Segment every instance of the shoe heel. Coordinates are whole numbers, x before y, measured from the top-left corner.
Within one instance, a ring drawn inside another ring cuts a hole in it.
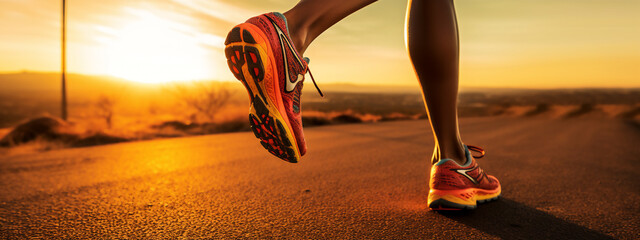
[[[242,68],[245,63],[245,56],[243,42],[241,36],[241,30],[239,26],[236,26],[229,32],[225,41],[225,57],[226,55],[228,65],[231,71],[238,80],[242,82],[246,85],[246,82],[244,77]]]
[[[431,189],[429,193],[428,200],[429,209],[438,211],[443,210],[469,210],[477,208],[476,199],[476,195],[474,189],[450,190],[441,190]]]

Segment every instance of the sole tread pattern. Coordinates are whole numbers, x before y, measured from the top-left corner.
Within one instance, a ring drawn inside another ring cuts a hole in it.
[[[471,210],[476,209],[478,204],[481,204],[493,201],[499,199],[500,195],[488,199],[478,200],[476,201],[476,205],[466,205],[452,202],[445,199],[438,199],[434,201],[429,204],[429,208],[430,210],[439,211],[450,211]]]
[[[295,152],[293,151],[291,142],[286,137],[285,130],[282,123],[271,116],[269,111],[261,100],[255,97],[252,106],[255,110],[255,114],[249,114],[250,124],[252,130],[255,136],[261,140],[260,142],[262,146],[272,154],[290,162],[296,162],[295,157]]]
[[[278,117],[279,113],[270,110],[269,105],[269,101],[264,93],[262,82],[265,76],[265,70],[264,63],[261,57],[259,49],[255,46],[257,43],[256,38],[247,30],[237,26],[230,31],[225,42],[226,46],[225,53],[230,70],[239,81],[241,81],[249,93],[251,105],[249,117],[249,122],[254,135],[259,139],[262,146],[272,154],[286,161],[294,163],[297,162],[296,154],[294,146],[288,136],[293,136],[287,133],[284,123]]]

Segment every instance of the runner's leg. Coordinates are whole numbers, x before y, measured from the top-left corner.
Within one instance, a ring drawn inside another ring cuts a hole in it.
[[[457,26],[454,6],[452,0],[409,0],[409,6],[407,14],[407,45],[414,68],[421,84],[424,98],[436,142],[433,158],[434,162],[442,158],[451,158],[463,164],[465,157],[464,148],[459,136],[457,113],[458,75],[458,39]],[[374,0],[302,0],[292,9],[284,13],[287,18],[292,37],[297,50],[303,53],[313,40],[330,27],[352,13],[376,1]]]
[[[421,86],[424,99],[436,144],[432,160],[433,164],[440,159],[450,158],[461,164],[465,162],[465,150],[460,138],[457,113],[459,44],[456,18],[453,0],[409,0],[406,21],[406,42],[410,57]]]
[[[330,27],[354,12],[376,1],[377,0],[301,0],[298,4],[284,14],[287,19],[291,36],[298,51],[303,54],[313,40]]]

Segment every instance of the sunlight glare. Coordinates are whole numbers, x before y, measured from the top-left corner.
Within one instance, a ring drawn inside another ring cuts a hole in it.
[[[107,71],[111,75],[133,81],[147,83],[161,83],[175,81],[186,81],[209,78],[212,74],[212,68],[208,65],[212,62],[207,54],[210,50],[205,48],[203,41],[214,42],[209,44],[221,44],[219,37],[208,34],[199,33],[190,26],[181,25],[166,19],[161,18],[147,11],[134,9],[125,9],[135,17],[120,29],[111,29],[114,38],[105,44],[107,49],[108,61]]]

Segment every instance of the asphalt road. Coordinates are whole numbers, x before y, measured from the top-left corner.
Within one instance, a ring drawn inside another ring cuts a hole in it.
[[[25,155],[0,157],[0,238],[116,238],[121,239],[190,238],[261,238],[318,239],[322,238],[413,239],[449,238],[468,239],[575,239],[638,238],[640,230],[640,126],[619,120],[590,118],[558,120],[539,118],[471,118],[462,120],[461,129],[466,143],[485,147],[488,156],[479,160],[485,171],[498,177],[503,185],[503,199],[482,205],[475,211],[456,214],[441,214],[427,210],[429,159],[433,143],[426,120],[308,128],[306,132],[310,150],[301,163],[290,164],[268,155],[250,132],[147,141],[54,151]]]

